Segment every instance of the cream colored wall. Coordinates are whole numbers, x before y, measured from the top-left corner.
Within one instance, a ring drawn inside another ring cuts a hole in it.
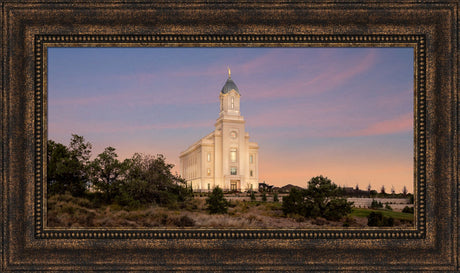
[[[195,191],[208,191],[208,182],[211,186],[211,191],[214,187],[218,186],[224,190],[230,190],[230,180],[240,180],[239,190],[244,191],[249,190],[251,185],[256,192],[258,188],[258,148],[257,143],[249,142],[249,135],[245,130],[245,123],[244,119],[240,114],[240,96],[234,89],[226,94],[220,94],[221,104],[221,111],[215,125],[215,131],[202,139],[180,154],[180,169],[183,177],[188,181],[192,183]],[[230,163],[230,148],[237,148],[237,163]],[[235,166],[237,169],[237,175],[231,175],[230,170],[231,166]],[[249,160],[249,154],[254,154],[254,162],[250,165]],[[232,131],[237,132],[237,138],[233,139],[229,136]],[[207,162],[207,154],[211,152],[211,162]],[[211,168],[211,176],[207,175],[207,168]],[[231,107],[231,100],[232,96],[234,100],[234,108]],[[250,177],[250,170],[254,171],[253,177]]]

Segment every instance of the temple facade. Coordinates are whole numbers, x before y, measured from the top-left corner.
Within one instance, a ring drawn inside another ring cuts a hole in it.
[[[181,176],[186,179],[189,187],[198,192],[206,192],[211,191],[217,186],[226,191],[243,191],[258,190],[258,144],[254,142],[249,142],[249,135],[245,130],[245,121],[240,112],[240,92],[233,80],[229,69],[228,74],[228,78],[221,91],[219,96],[220,100],[220,112],[215,124],[215,130],[190,146],[180,154],[180,168]]]

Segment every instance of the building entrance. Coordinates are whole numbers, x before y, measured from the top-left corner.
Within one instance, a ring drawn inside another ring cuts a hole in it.
[[[231,191],[235,191],[239,190],[239,186],[240,182],[239,180],[231,180],[230,183],[230,189]]]

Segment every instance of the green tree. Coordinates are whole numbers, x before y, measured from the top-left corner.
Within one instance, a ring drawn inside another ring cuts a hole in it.
[[[88,165],[91,155],[91,151],[92,147],[91,143],[87,142],[86,141],[83,136],[75,135],[77,134],[72,134],[71,142],[70,143],[69,148],[73,156],[79,160],[83,165]]]
[[[306,192],[306,197],[309,202],[311,202],[314,207],[314,211],[312,216],[319,216],[323,214],[331,200],[340,196],[340,190],[331,180],[326,177],[318,176],[313,178],[308,182],[308,186]]]
[[[183,202],[191,198],[193,194],[190,188],[187,188],[186,181],[180,177],[171,173],[171,169],[175,166],[172,164],[167,164],[164,156],[160,154],[156,156],[146,155],[135,153],[131,159],[126,160],[127,170],[123,186],[124,197],[130,200],[135,200],[142,204],[155,203],[159,205],[164,205],[169,206],[173,205],[177,202]]]
[[[289,195],[283,198],[283,212],[286,214],[293,213],[308,217],[323,217],[329,220],[337,220],[351,212],[352,201],[348,203],[346,199],[341,197],[341,191],[328,177],[318,176],[313,178],[308,182],[308,186],[306,190],[298,190],[293,188],[289,194]]]
[[[298,189],[294,187],[292,187],[288,195],[283,197],[282,209],[284,214],[286,215],[293,214],[297,214],[303,216],[305,216],[309,214],[308,210],[311,209],[306,202],[305,198],[305,190]]]
[[[223,214],[227,213],[229,203],[224,197],[223,191],[219,187],[215,187],[212,192],[206,200],[207,208],[207,209],[210,213],[211,214]]]
[[[373,198],[377,196],[378,194],[376,190],[371,190],[369,193],[370,197]]]
[[[407,187],[405,185],[402,190],[402,193],[405,198],[408,193]]]
[[[322,214],[323,217],[329,220],[338,221],[338,220],[352,212],[352,207],[351,209],[352,202],[346,202],[348,201],[344,198],[334,198],[336,199],[331,199],[327,205],[325,210]]]
[[[127,164],[124,162],[120,162],[117,158],[118,156],[115,151],[115,148],[112,147],[108,147],[92,161],[90,167],[91,181],[95,189],[102,193],[105,202],[112,202],[116,197],[120,195],[121,184],[124,175],[127,169]]]
[[[91,144],[85,141],[84,137],[73,134],[71,140],[69,147],[63,145],[52,140],[47,140],[47,173],[48,193],[49,195],[58,194],[63,194],[67,192],[76,197],[80,197],[84,195],[87,188],[89,159],[91,152]]]

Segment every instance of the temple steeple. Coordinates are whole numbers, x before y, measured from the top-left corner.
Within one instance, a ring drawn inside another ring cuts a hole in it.
[[[240,94],[238,88],[234,82],[231,78],[231,71],[228,66],[228,78],[222,89],[220,93],[220,116],[228,116],[226,115],[235,116],[240,116]]]

